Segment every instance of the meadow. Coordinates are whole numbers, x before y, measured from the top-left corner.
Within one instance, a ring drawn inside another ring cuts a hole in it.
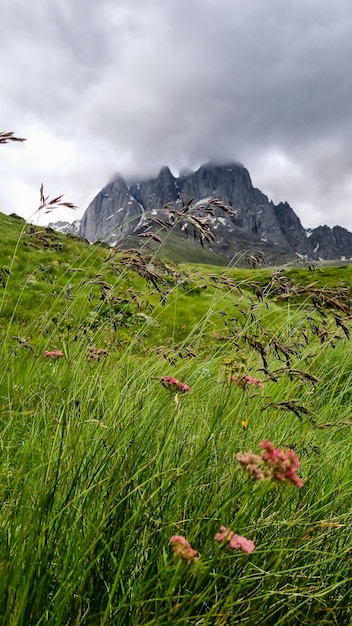
[[[18,217],[0,214],[1,247],[0,252],[0,492],[0,623],[7,626],[200,625],[342,625],[352,623],[351,438],[352,351],[349,343],[352,314],[351,267],[309,267],[261,268],[255,255],[247,253],[249,269],[176,263],[164,259],[157,241],[158,256],[144,249],[120,250],[86,242],[26,223]]]

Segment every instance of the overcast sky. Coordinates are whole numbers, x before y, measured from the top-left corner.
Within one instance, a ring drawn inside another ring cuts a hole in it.
[[[352,0],[144,0],[1,0],[0,83],[1,131],[10,131],[27,138],[27,143],[0,145],[1,196],[0,211],[29,217],[38,206],[40,182],[51,197],[64,193],[64,199],[80,206],[78,211],[60,211],[49,216],[49,220],[69,219],[80,217],[92,199],[117,171],[124,175],[154,175],[166,163],[176,173],[185,166],[194,169],[208,160],[238,160],[248,168],[254,184],[276,203],[288,200],[305,227],[340,224],[352,230]]]

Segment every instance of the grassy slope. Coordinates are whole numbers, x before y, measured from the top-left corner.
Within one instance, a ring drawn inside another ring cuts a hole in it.
[[[0,375],[1,419],[0,616],[5,624],[293,624],[347,624],[351,617],[351,547],[350,394],[352,371],[348,333],[348,295],[334,292],[335,306],[330,291],[322,291],[323,302],[310,289],[287,301],[280,297],[294,290],[285,280],[294,277],[302,286],[350,284],[350,268],[324,268],[322,272],[292,269],[272,279],[269,270],[227,270],[205,266],[159,266],[155,260],[148,263],[149,280],[131,269],[136,259],[121,254],[107,262],[110,251],[45,232],[47,249],[35,234],[21,233],[22,224],[0,213],[0,232],[5,234],[0,254],[4,285],[0,292],[1,371]],[[293,448],[300,458],[304,487],[300,490],[289,484],[264,485],[246,480],[236,461],[236,452],[254,449],[266,438],[284,449]],[[254,554],[235,553],[215,544],[213,537],[222,523],[256,542]],[[172,534],[184,534],[201,554],[198,563],[174,563],[168,541]],[[167,374],[189,383],[192,391],[179,398],[179,405],[157,379]],[[229,376],[248,374],[264,380],[264,388],[229,384]],[[65,356],[57,360],[44,359],[44,350],[61,349]],[[263,372],[264,353],[270,375]],[[108,351],[99,357],[97,348]]]

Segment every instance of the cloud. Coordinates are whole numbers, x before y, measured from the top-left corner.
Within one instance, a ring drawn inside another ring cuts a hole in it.
[[[282,0],[249,0],[245,3],[234,0],[138,0],[134,2],[106,0],[54,0],[48,4],[38,0],[5,0],[2,52],[0,104],[6,129],[28,137],[26,146],[1,146],[0,165],[4,175],[1,210],[27,213],[24,200],[31,198],[42,180],[51,194],[61,193],[84,209],[116,170],[125,175],[152,175],[165,163],[176,171],[185,166],[193,168],[210,159],[237,159],[250,170],[254,184],[276,202],[288,200],[306,226],[337,223],[352,228],[349,206],[352,200],[351,158],[350,153],[352,126],[350,113],[351,79],[347,66],[352,50],[352,21],[349,0],[298,0],[283,7]]]

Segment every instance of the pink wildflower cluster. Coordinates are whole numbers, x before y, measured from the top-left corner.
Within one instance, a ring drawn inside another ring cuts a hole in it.
[[[256,386],[260,388],[264,388],[264,382],[260,379],[255,378],[247,375],[241,376],[237,376],[235,375],[230,377],[230,382],[234,382],[241,386],[245,387],[245,386],[249,385]]]
[[[260,445],[262,451],[260,456],[253,454],[251,450],[245,453],[239,452],[236,457],[243,468],[249,475],[252,479],[257,480],[267,479],[271,480],[286,481],[292,482],[295,486],[299,488],[303,486],[303,480],[296,475],[296,471],[299,469],[300,465],[298,458],[294,452],[290,449],[286,452],[274,447],[274,446],[269,440],[263,440]]]
[[[255,550],[255,546],[254,542],[244,537],[240,536],[236,534],[231,530],[222,525],[219,533],[215,534],[214,539],[220,543],[225,542],[227,543],[227,548],[231,550],[241,550],[246,553],[251,553]]]
[[[265,440],[259,445],[263,450],[261,456],[267,467],[271,469],[273,478],[282,481],[288,480],[298,487],[303,487],[303,481],[296,474],[296,472],[300,466],[299,459],[293,451],[289,449],[286,453],[279,449],[276,449],[270,441]]]
[[[241,465],[246,471],[252,479],[257,480],[261,480],[264,478],[264,474],[260,466],[261,461],[262,461],[261,457],[255,454],[251,450],[243,454],[242,451],[236,455],[237,460],[239,461]]]
[[[161,378],[161,382],[164,387],[172,391],[184,393],[190,391],[190,387],[186,384],[181,382],[175,378],[169,376],[165,376]]]
[[[170,544],[172,545],[172,549],[175,557],[184,561],[188,563],[188,564],[195,561],[199,559],[199,553],[191,547],[189,543],[184,536],[180,535],[170,537]]]
[[[47,358],[57,358],[64,357],[64,355],[62,351],[58,350],[54,350],[50,351],[45,351],[44,353],[44,357]]]

